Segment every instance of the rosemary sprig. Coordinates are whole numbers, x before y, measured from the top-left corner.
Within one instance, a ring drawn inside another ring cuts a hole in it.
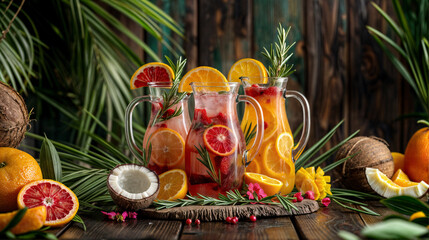
[[[256,135],[256,127],[258,126],[253,126],[252,128],[252,123],[246,122],[244,129],[244,134],[245,138],[246,146],[250,146],[249,145],[251,141]]]
[[[183,110],[181,107],[175,109],[173,113],[169,115],[168,111],[170,108],[177,104],[187,96],[187,92],[181,93],[178,92],[178,89],[183,71],[186,65],[187,59],[183,59],[180,56],[175,65],[170,58],[166,56],[166,58],[170,66],[173,70],[175,75],[171,89],[167,93],[167,91],[163,92],[162,96],[163,100],[163,105],[160,111],[158,111],[154,118],[152,126],[160,122],[165,121],[178,116],[182,114]]]
[[[290,26],[287,31],[283,28],[280,23],[277,29],[277,36],[278,42],[275,43],[275,50],[271,44],[270,46],[270,50],[267,50],[264,46],[264,52],[261,53],[270,61],[270,65],[268,69],[268,77],[286,77],[293,73],[295,70],[294,68],[293,70],[294,64],[287,64],[287,61],[292,57],[293,53],[288,54],[288,52],[295,43],[288,45],[286,41],[288,35],[291,28]]]
[[[207,172],[213,180],[214,181],[220,186],[221,186],[221,177],[220,170],[216,173],[208,152],[206,148],[200,145],[199,149],[196,145],[195,147],[198,152],[200,156],[201,157],[196,159],[199,161],[208,169]]]
[[[179,199],[171,201],[167,200],[158,200],[153,202],[153,206],[158,210],[171,208],[176,207],[180,207],[194,205],[204,206],[208,205],[221,206],[244,205],[244,204],[259,203],[275,205],[280,205],[284,207],[289,213],[293,209],[298,210],[297,208],[290,200],[295,199],[287,196],[276,195],[270,196],[259,200],[257,199],[249,199],[245,197],[237,190],[231,190],[226,192],[226,195],[221,194],[216,198],[206,196],[199,194],[196,196],[187,195],[187,198],[183,199]],[[280,202],[271,201],[276,197]]]

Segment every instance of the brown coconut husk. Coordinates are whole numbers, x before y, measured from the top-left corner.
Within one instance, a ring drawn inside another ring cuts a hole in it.
[[[367,181],[365,171],[366,167],[376,168],[383,172],[387,177],[391,178],[394,173],[394,162],[386,141],[380,138],[370,136],[372,137],[356,137],[350,140],[341,147],[337,153],[336,160],[339,160],[357,154],[343,163],[341,169],[341,181],[344,186],[350,189],[366,192],[373,192]]]
[[[15,90],[4,83],[0,82],[0,147],[11,147],[16,148],[21,142],[24,138],[26,130],[29,125],[29,117],[26,105],[24,100]]]

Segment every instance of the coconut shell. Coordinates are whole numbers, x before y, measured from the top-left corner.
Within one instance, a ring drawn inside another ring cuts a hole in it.
[[[24,138],[27,127],[29,124],[29,118],[27,108],[24,99],[12,88],[1,82],[0,83],[0,147],[9,147],[16,148],[21,142]]]
[[[365,170],[367,167],[376,168],[383,172],[387,177],[391,178],[394,173],[394,164],[392,156],[387,143],[382,139],[374,137],[355,137],[350,140],[339,149],[336,156],[336,161],[354,155],[356,155],[344,162],[341,167],[341,183],[346,187],[350,189],[366,192],[373,192],[366,179]]]

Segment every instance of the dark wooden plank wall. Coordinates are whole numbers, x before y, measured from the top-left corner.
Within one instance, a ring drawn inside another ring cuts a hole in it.
[[[415,106],[413,94],[408,86],[395,70],[367,31],[365,26],[370,25],[390,35],[393,35],[386,23],[371,5],[369,0],[362,1],[328,0],[224,0],[220,1],[216,0],[151,0],[170,15],[186,29],[184,40],[164,28],[165,32],[182,45],[188,59],[188,69],[204,65],[212,66],[227,74],[231,65],[240,58],[251,57],[267,63],[260,52],[275,40],[276,28],[279,22],[285,27],[292,26],[289,41],[296,41],[292,61],[296,66],[296,72],[291,77],[287,88],[299,90],[307,96],[311,107],[312,126],[310,144],[314,143],[342,119],[346,121],[327,148],[359,129],[362,135],[373,135],[387,139],[392,151],[404,152],[408,140],[417,128],[416,119],[396,120],[400,116],[414,112]],[[292,128],[297,127],[301,120],[301,112],[298,104],[292,101],[288,105],[288,115]],[[166,55],[173,56],[160,43],[136,29],[158,53],[160,57]],[[393,8],[391,2],[386,0],[374,1],[393,16]],[[152,61],[147,56],[143,56],[146,61]]]

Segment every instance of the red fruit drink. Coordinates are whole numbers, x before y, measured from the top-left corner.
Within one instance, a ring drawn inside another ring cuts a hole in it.
[[[207,196],[218,197],[219,193],[225,194],[226,191],[242,188],[243,176],[245,169],[247,152],[243,133],[241,129],[236,110],[236,103],[238,88],[238,84],[229,83],[226,87],[216,87],[198,86],[192,85],[195,99],[195,105],[194,116],[186,142],[185,149],[185,159],[186,171],[189,183],[188,188],[191,195],[201,194]]]

